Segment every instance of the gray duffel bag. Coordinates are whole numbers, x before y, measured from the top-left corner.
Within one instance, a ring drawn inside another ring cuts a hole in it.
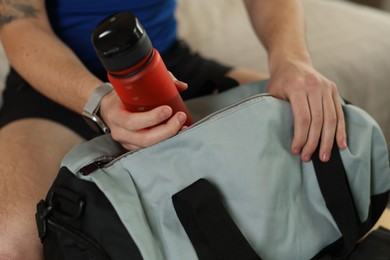
[[[37,221],[46,259],[157,259],[180,260],[207,259],[319,259],[323,257],[333,257],[348,258],[354,250],[358,240],[365,235],[376,222],[386,206],[390,188],[389,157],[384,137],[376,122],[364,111],[353,105],[343,103],[346,121],[349,148],[340,151],[335,144],[330,162],[322,163],[316,154],[310,162],[303,162],[298,155],[293,155],[290,150],[293,134],[293,119],[290,104],[264,93],[267,82],[256,82],[218,94],[188,101],[187,105],[197,123],[173,137],[150,147],[131,152],[126,151],[107,134],[78,145],[64,158],[60,172],[46,198],[39,203],[37,209]]]

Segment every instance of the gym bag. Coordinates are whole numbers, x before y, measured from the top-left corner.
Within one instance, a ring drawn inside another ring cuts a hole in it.
[[[65,157],[58,175],[44,200],[38,203],[36,216],[38,228],[46,259],[166,259],[170,260],[217,259],[347,259],[352,253],[358,240],[366,234],[379,218],[387,204],[390,186],[389,159],[385,139],[378,125],[367,113],[355,106],[343,103],[347,129],[348,148],[340,150],[334,145],[330,162],[324,163],[318,160],[318,150],[310,162],[304,162],[290,151],[293,134],[293,117],[289,103],[275,98],[264,92],[267,81],[248,84],[216,95],[194,99],[186,103],[193,117],[199,121],[171,138],[150,147],[130,152],[125,150],[108,135],[101,136],[78,145]]]

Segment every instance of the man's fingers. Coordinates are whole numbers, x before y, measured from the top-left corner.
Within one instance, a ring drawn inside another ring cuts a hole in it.
[[[292,106],[294,117],[294,136],[291,149],[294,153],[301,153],[302,160],[307,161],[311,160],[312,155],[319,145],[320,146],[319,157],[321,161],[325,162],[329,160],[336,135],[337,144],[341,148],[346,148],[346,137],[344,116],[339,97],[335,87],[331,86],[323,92],[312,92],[305,98],[300,97],[297,95],[290,99]]]
[[[111,132],[113,139],[119,142],[127,149],[136,149],[150,146],[168,138],[171,137],[181,130],[183,125],[187,119],[186,114],[182,112],[178,112],[173,116],[166,122],[151,127],[134,130],[130,130],[124,127],[120,127],[116,128]]]
[[[296,94],[292,94],[288,101],[290,101],[294,118],[294,134],[292,143],[291,147],[291,151],[295,154],[301,153],[302,149],[305,144],[307,140],[311,121],[311,117],[309,104],[305,93],[300,95]]]
[[[324,162],[326,162],[330,159],[331,153],[332,148],[334,143],[337,123],[337,115],[335,106],[332,95],[329,90],[329,92],[325,93],[323,98],[324,114],[323,128],[322,130],[320,148],[319,155],[319,159]]]
[[[187,89],[188,88],[188,84],[184,82],[179,80],[170,72],[169,73],[175,85],[178,90],[179,91],[183,91]]]
[[[343,149],[347,147],[347,138],[345,121],[344,112],[341,105],[340,98],[337,91],[333,91],[332,95],[333,95],[334,106],[335,106],[337,118],[336,138],[337,143],[339,148]]]
[[[321,131],[323,130],[324,116],[323,102],[322,97],[320,92],[316,91],[317,92],[310,93],[308,97],[308,102],[310,111],[311,119],[309,127],[307,139],[302,150],[301,155],[302,160],[309,161],[317,147],[321,136]]]
[[[186,121],[187,117],[185,113],[183,112],[178,112],[173,116],[165,123],[156,126],[152,128],[145,130],[141,130],[143,131],[147,131],[147,132],[143,137],[143,141],[140,145],[143,147],[147,147],[151,145],[155,144],[171,137],[175,135],[182,129],[183,125]]]
[[[126,111],[122,117],[120,117],[120,122],[117,124],[125,129],[131,131],[135,131],[151,127],[161,123],[169,118],[172,114],[172,109],[168,106],[160,106],[149,111],[143,112],[130,113]]]

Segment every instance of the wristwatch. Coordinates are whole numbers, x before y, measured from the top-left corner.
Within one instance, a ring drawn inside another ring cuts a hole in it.
[[[110,133],[110,129],[108,127],[104,122],[98,115],[98,110],[99,112],[101,102],[104,96],[105,96],[110,93],[113,89],[112,85],[109,83],[104,83],[96,88],[92,94],[84,107],[82,114],[83,117],[89,126],[94,130],[102,134]]]

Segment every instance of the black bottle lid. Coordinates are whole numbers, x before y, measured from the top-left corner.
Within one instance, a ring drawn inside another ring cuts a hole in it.
[[[135,65],[148,55],[153,48],[150,40],[144,29],[137,19],[133,14],[126,12],[121,12],[110,16],[97,25],[92,34],[92,43],[99,58],[106,70],[112,72],[117,72],[125,70]]]

